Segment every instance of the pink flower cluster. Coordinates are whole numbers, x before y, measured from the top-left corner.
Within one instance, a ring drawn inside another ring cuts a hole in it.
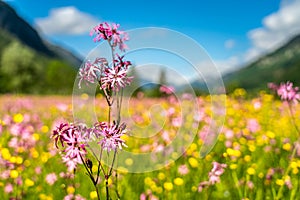
[[[172,86],[168,86],[162,85],[159,89],[161,93],[163,93],[169,95],[173,94],[175,92],[175,88]]]
[[[114,60],[115,66],[111,68],[107,67],[104,69],[104,73],[100,80],[101,82],[101,88],[103,89],[107,89],[105,88],[111,89],[115,91],[119,91],[121,89],[119,88],[124,88],[125,86],[130,84],[132,80],[132,77],[129,77],[127,76],[128,68],[131,64],[131,62],[129,61],[124,61],[123,58],[125,56],[119,57],[121,56],[117,55],[117,59]]]
[[[87,83],[93,83],[98,82],[100,74],[101,74],[103,68],[108,65],[107,60],[104,58],[98,58],[92,63],[89,61],[85,62],[85,63],[79,70],[79,74],[80,80],[78,84],[78,87],[81,88],[82,81],[84,81]]]
[[[92,30],[91,35],[95,33],[97,34],[94,40],[95,42],[103,40],[107,40],[112,48],[113,58],[112,66],[109,65],[108,61],[104,58],[98,58],[93,62],[88,61],[80,68],[79,73],[79,81],[78,85],[80,89],[83,80],[87,83],[94,83],[98,82],[100,85],[100,89],[109,90],[118,91],[131,83],[132,77],[127,76],[129,66],[131,65],[131,62],[123,59],[124,57],[114,53],[115,47],[119,45],[119,49],[123,51],[127,48],[124,42],[128,40],[127,33],[122,31],[118,30],[119,26],[118,24],[109,24],[105,22],[99,25],[98,25]]]
[[[76,168],[77,164],[82,164],[83,157],[87,154],[86,148],[89,137],[89,132],[87,128],[83,125],[82,124],[78,125],[70,124],[66,123],[62,123],[53,131],[52,138],[54,138],[56,147],[59,148],[58,143],[60,143],[62,149],[63,161],[64,162],[65,162],[67,166],[69,171],[71,171]]]
[[[271,89],[277,92],[277,95],[284,101],[297,103],[300,99],[299,88],[297,87],[293,87],[293,83],[288,81],[289,82],[283,83],[282,83],[279,85],[277,85],[273,83],[269,83],[268,86]]]
[[[117,148],[122,149],[122,145],[123,146],[127,147],[124,140],[120,138],[126,133],[126,126],[124,123],[118,126],[114,123],[110,125],[107,124],[109,123],[104,122],[100,122],[95,125],[94,132],[95,136],[99,138],[99,137],[102,138],[98,143],[100,144],[103,149],[108,151],[109,152],[112,150],[116,150]]]
[[[121,89],[119,88],[124,88],[125,86],[130,84],[132,80],[132,77],[127,77],[128,69],[132,62],[123,60],[123,55],[121,58],[118,54],[116,59],[114,61],[114,66],[110,67],[108,64],[107,60],[104,58],[98,58],[92,63],[88,61],[80,68],[79,73],[79,79],[78,87],[81,88],[82,81],[85,81],[87,83],[93,83],[91,84],[98,82],[100,85],[100,89],[118,91]]]
[[[104,22],[94,27],[90,33],[91,36],[95,34],[96,34],[95,39],[94,37],[94,42],[98,42],[102,40],[106,40],[109,41],[110,45],[113,47],[114,47],[118,46],[120,50],[124,50],[128,48],[124,42],[128,40],[129,40],[129,38],[126,32],[118,30],[120,25],[114,23],[110,24],[106,22]]]
[[[213,167],[211,171],[210,171],[208,175],[209,175],[209,179],[208,181],[204,181],[199,184],[198,188],[198,192],[202,192],[203,189],[208,186],[213,185],[220,182],[220,176],[225,172],[225,168],[228,166],[226,164],[222,164],[217,162],[213,162]]]
[[[63,156],[63,160],[66,164],[70,172],[77,167],[77,164],[82,164],[85,157],[87,153],[87,147],[89,147],[88,143],[92,140],[94,135],[99,141],[98,142],[103,150],[107,150],[109,152],[112,150],[122,149],[122,145],[126,147],[125,141],[120,138],[126,133],[126,127],[124,123],[118,126],[115,122],[109,125],[107,122],[98,122],[92,128],[88,128],[83,124],[76,125],[74,124],[62,123],[53,130],[52,138],[55,140],[55,144],[57,148],[61,150]]]

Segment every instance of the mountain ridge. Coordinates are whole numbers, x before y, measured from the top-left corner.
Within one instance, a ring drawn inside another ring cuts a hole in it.
[[[65,60],[75,67],[78,68],[82,62],[82,59],[80,58],[72,52],[55,44],[50,43],[50,42],[43,39],[38,32],[31,25],[18,15],[16,11],[12,7],[6,3],[0,0],[0,28],[13,36],[27,46],[33,49],[38,52],[43,54],[51,58],[57,58]]]
[[[40,36],[38,31],[22,18],[17,13],[11,6],[0,0],[0,86],[0,93],[20,93],[43,94],[71,94],[73,89],[74,81],[76,77],[78,69],[82,63],[82,59],[71,51],[51,43]]]
[[[281,82],[290,81],[294,82],[296,85],[300,85],[300,81],[299,77],[300,71],[300,35],[296,35],[284,44],[279,47],[271,52],[259,58],[236,71],[230,73],[223,76],[224,83],[228,92],[232,92],[236,88],[240,87],[244,88],[249,91],[256,91],[263,90],[267,89],[267,82],[273,82],[277,83]]]

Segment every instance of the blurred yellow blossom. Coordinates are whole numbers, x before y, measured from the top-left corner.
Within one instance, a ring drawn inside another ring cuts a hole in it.
[[[134,162],[133,159],[129,158],[128,157],[125,161],[125,163],[127,166],[131,166]]]
[[[284,185],[284,180],[280,179],[277,179],[276,182],[277,185],[282,186]]]
[[[41,130],[44,134],[45,133],[49,132],[49,127],[45,125],[44,124],[41,128]]]
[[[250,167],[247,169],[247,173],[250,175],[254,175],[256,172],[256,170],[254,168]]]
[[[34,185],[34,181],[30,180],[32,179],[26,178],[25,181],[25,185],[28,187],[30,187]]]
[[[292,148],[290,143],[287,143],[283,144],[282,148],[287,151],[290,151],[291,149]]]
[[[160,172],[159,174],[158,172],[158,179],[160,180],[164,180],[166,177],[164,173]]]
[[[11,156],[11,155],[8,149],[7,148],[3,148],[2,150],[1,148],[1,154],[3,159],[8,160],[10,160]]]
[[[195,157],[190,157],[188,160],[188,161],[192,168],[194,168],[198,167],[198,163],[197,159],[193,158]]]
[[[163,185],[166,190],[169,191],[173,190],[173,184],[170,182],[165,182],[164,185]]]
[[[10,173],[10,177],[13,178],[13,179],[18,177],[19,175],[18,171],[16,170],[11,170]]]
[[[177,178],[174,179],[174,184],[178,186],[184,185],[183,184],[184,182],[182,178],[177,177]]]
[[[97,192],[96,191],[92,191],[91,193],[90,191],[90,198],[93,199],[97,199],[98,195],[97,197]]]
[[[17,115],[16,113],[13,117],[13,121],[16,123],[21,123],[24,119],[23,115],[19,113]]]
[[[74,194],[75,192],[75,188],[72,186],[68,186],[67,189],[67,193],[70,194]]]

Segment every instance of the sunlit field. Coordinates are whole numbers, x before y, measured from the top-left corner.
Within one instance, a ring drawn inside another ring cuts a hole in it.
[[[172,142],[177,129],[183,124],[180,120],[190,121],[196,124],[199,129],[193,141],[179,158],[174,155],[175,161],[158,170],[145,173],[130,173],[126,171],[126,166],[131,169],[136,163],[129,158],[125,160],[125,165],[117,172],[117,180],[115,172],[109,179],[109,187],[112,199],[117,199],[117,191],[123,199],[218,199],[300,199],[300,148],[294,147],[299,137],[295,124],[300,126],[300,105],[293,105],[294,122],[292,119],[288,104],[281,101],[268,92],[262,92],[255,98],[250,99],[243,89],[239,89],[226,98],[226,115],[225,122],[216,144],[210,153],[201,159],[199,153],[202,143],[202,136],[205,132],[210,121],[211,113],[211,104],[209,96],[198,97],[199,112],[196,116],[190,115],[185,119],[178,119],[178,105],[166,98],[154,99],[148,98],[132,99],[129,114],[138,127],[147,127],[147,132],[140,133],[137,127],[132,129],[133,124],[128,123],[128,135],[123,138],[128,146],[124,150],[139,153],[153,151],[162,148]],[[68,171],[51,138],[52,130],[61,122],[73,122],[72,97],[68,96],[19,96],[5,95],[0,97],[0,199],[39,199],[43,200],[58,199],[97,199],[97,194],[82,165],[78,166],[75,174]],[[98,119],[106,119],[106,103],[104,97],[98,96],[95,106]],[[159,103],[165,110],[171,112],[170,120],[165,120],[165,114],[152,110],[150,116],[148,109],[154,101]],[[101,178],[99,187],[101,199],[105,199],[105,182]],[[130,135],[151,134],[151,137],[146,137],[140,141],[132,140]],[[214,172],[215,162],[220,163],[219,168]],[[92,166],[92,170],[97,172],[97,167]],[[215,181],[210,180],[214,174]],[[162,130],[156,127],[164,126]],[[83,99],[88,97],[81,95]]]

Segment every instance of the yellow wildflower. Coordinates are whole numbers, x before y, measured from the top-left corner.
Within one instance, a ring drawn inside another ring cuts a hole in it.
[[[254,168],[250,167],[247,169],[247,173],[250,175],[254,175],[256,172],[256,170]]]
[[[25,181],[25,185],[28,187],[30,187],[34,185],[34,181],[30,180],[32,179],[26,178]]]
[[[170,182],[165,182],[163,186],[164,186],[165,190],[169,191],[173,190],[173,184]]]
[[[76,189],[72,186],[68,186],[67,189],[67,193],[70,194],[74,194],[75,190]]]
[[[191,166],[191,167],[195,168],[198,167],[198,163],[197,159],[196,159],[192,157],[191,156],[188,160],[188,161]]]
[[[90,191],[90,198],[93,199],[97,199],[97,192],[96,191],[92,191],[91,193]]]
[[[23,115],[19,113],[17,115],[16,113],[13,117],[13,121],[16,123],[21,123],[24,119]]]
[[[177,177],[177,178],[174,179],[174,184],[178,186],[184,185],[183,184],[184,182],[182,178]]]

